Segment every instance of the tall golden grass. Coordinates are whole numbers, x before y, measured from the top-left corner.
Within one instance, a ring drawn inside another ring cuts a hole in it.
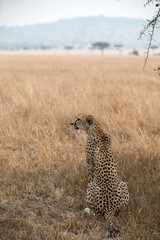
[[[118,163],[118,171],[121,179],[127,182],[130,194],[130,202],[127,212],[124,212],[117,218],[121,229],[121,234],[117,239],[132,240],[136,239],[145,240],[160,240],[160,136],[152,133],[160,127],[160,77],[153,69],[158,65],[159,57],[152,57],[144,72],[143,67],[144,59],[141,57],[87,56],[11,55],[0,55],[0,239],[37,240],[41,239],[90,240],[97,240],[106,239],[107,225],[103,218],[87,217],[82,214],[85,207],[85,193],[87,182],[87,175],[85,157],[85,143],[86,137],[83,132],[76,132],[71,128],[70,123],[77,113],[83,112],[94,115],[106,132],[112,136],[112,143],[113,151]]]

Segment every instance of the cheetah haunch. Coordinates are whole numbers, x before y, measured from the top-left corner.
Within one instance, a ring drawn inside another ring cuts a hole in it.
[[[121,206],[127,205],[129,201],[129,195],[126,183],[118,180],[117,173],[117,165],[112,153],[111,144],[111,140],[108,134],[105,134],[99,124],[92,115],[79,114],[76,118],[71,124],[77,130],[79,129],[85,131],[88,136],[87,138],[86,151],[86,157],[88,168],[88,184],[86,196],[86,200],[88,207],[84,210],[89,213],[91,212],[97,215],[104,215],[109,222],[111,228],[113,232],[117,232],[118,230],[114,225],[112,221],[113,216],[120,210]]]

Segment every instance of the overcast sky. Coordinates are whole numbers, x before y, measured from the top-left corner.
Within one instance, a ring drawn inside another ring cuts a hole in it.
[[[100,15],[121,17],[149,19],[153,16],[155,9],[154,5],[149,6],[144,9],[144,3],[148,0],[0,0],[0,25],[5,25],[9,26],[22,25],[50,22],[66,18],[71,18],[79,16],[95,16]]]

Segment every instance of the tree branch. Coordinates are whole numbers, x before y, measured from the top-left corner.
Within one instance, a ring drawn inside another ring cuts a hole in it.
[[[140,33],[139,39],[141,39],[143,35],[146,35],[146,31],[148,33],[149,37],[148,44],[147,48],[146,55],[143,68],[144,69],[147,63],[149,56],[152,43],[152,42],[154,39],[154,34],[156,26],[160,17],[160,7],[159,9],[155,14],[152,19],[153,20],[148,20],[147,19],[148,23],[143,29]],[[153,0],[147,0],[147,1],[144,6],[146,6],[150,4],[151,3],[153,3]],[[159,4],[155,4],[158,5],[159,7]]]
[[[146,0],[148,1],[144,4],[144,8],[145,7],[151,3],[153,3],[153,0]]]

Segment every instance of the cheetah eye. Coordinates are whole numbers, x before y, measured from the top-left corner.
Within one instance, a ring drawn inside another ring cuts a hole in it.
[[[93,122],[93,121],[89,116],[87,119],[87,122],[90,126]]]

